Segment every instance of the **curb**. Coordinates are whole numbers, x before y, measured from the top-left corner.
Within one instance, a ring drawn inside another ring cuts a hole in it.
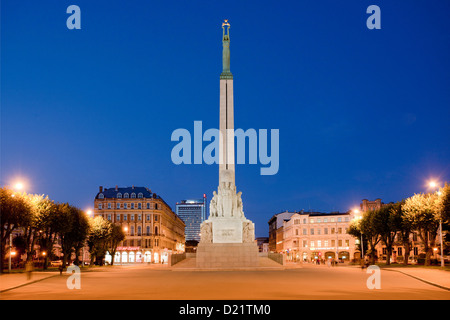
[[[50,275],[50,276],[35,280],[11,287],[6,289],[0,290],[0,293],[2,293],[15,289],[32,284],[38,282],[51,278],[57,276],[59,276],[59,274],[53,274],[55,275]]]
[[[414,276],[399,270],[394,270],[386,268],[387,269],[381,268],[381,270],[386,271],[398,272],[415,279],[423,282],[430,285],[440,288],[445,290],[450,291],[450,288],[448,287],[437,284],[424,279]]]

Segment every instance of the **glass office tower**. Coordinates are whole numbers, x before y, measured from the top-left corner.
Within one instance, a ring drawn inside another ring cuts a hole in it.
[[[186,241],[194,240],[196,241],[200,241],[200,225],[206,218],[207,213],[206,198],[206,194],[204,194],[203,199],[189,200],[184,200],[176,203],[176,213],[184,222],[186,226],[185,229],[185,235]]]

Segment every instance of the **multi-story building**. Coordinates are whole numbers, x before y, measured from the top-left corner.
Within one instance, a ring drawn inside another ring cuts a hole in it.
[[[186,241],[200,241],[200,226],[202,222],[206,220],[207,211],[206,200],[206,194],[204,194],[203,199],[199,200],[184,200],[176,203],[176,213],[184,222],[186,226],[185,229],[185,233]]]
[[[184,252],[185,237],[184,233],[185,223],[178,217],[161,197],[154,193],[150,189],[143,187],[126,187],[104,188],[100,186],[94,201],[94,216],[100,216],[114,223],[122,226],[127,238],[123,242],[117,249],[114,262],[116,263],[137,262],[153,262],[158,263],[167,261],[169,253]],[[108,253],[105,259],[111,261],[112,258]]]
[[[273,215],[269,221],[269,252],[280,252],[280,245],[282,251],[282,245],[283,241],[282,230],[279,229],[283,226],[284,219],[288,219],[297,212],[292,212],[286,211]]]
[[[328,213],[312,212],[299,212],[291,216],[289,220],[284,221],[283,228],[283,251],[287,256],[288,261],[303,261],[326,260],[331,259],[347,261],[354,258],[357,240],[347,233],[348,226],[353,217],[350,212],[343,213],[337,212]]]

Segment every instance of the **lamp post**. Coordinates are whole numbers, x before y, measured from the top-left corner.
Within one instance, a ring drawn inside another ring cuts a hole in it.
[[[11,272],[11,264],[12,248],[12,233],[10,233],[9,242],[9,259],[8,270],[10,274]]]
[[[440,240],[441,254],[440,252],[441,267],[444,267],[445,265],[444,261],[443,248],[443,244],[442,225],[442,217],[440,217],[439,222],[439,228]],[[429,187],[433,189],[439,188],[438,184],[434,181],[430,181],[432,182],[429,182]],[[439,190],[436,192],[439,197],[441,194]]]

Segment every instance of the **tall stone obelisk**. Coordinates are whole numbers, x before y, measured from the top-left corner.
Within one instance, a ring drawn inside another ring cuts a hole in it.
[[[213,192],[213,196],[210,203],[210,215],[201,225],[201,239],[197,251],[197,267],[209,268],[253,267],[258,265],[258,248],[255,241],[254,223],[245,218],[243,209],[242,192],[236,193],[235,177],[234,144],[234,114],[233,91],[233,76],[230,70],[230,25],[227,20],[222,24],[223,32],[223,52],[222,56],[223,70],[220,76],[220,131],[221,135],[219,143],[219,183],[218,190]]]

